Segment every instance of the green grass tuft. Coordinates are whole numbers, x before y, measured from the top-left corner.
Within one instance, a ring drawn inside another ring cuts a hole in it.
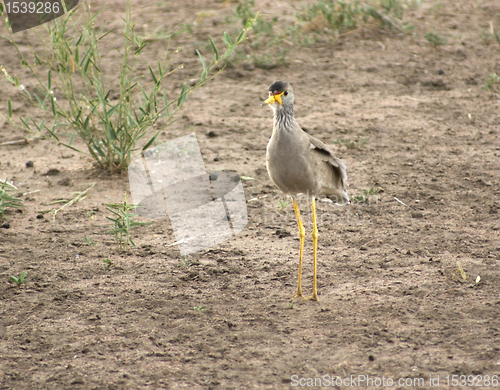
[[[441,35],[437,33],[433,33],[429,32],[424,35],[424,37],[434,49],[436,49],[440,46],[446,45],[447,41],[447,39]]]
[[[12,193],[17,192],[17,188],[11,183],[9,183],[7,179],[3,180],[0,179],[0,219],[7,219],[4,214],[7,208],[19,209],[23,207],[22,200],[17,198]]]

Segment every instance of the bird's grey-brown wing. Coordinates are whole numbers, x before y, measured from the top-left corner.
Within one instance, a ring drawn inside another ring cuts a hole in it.
[[[321,154],[323,161],[327,162],[337,174],[341,181],[343,189],[346,187],[348,180],[347,168],[345,163],[334,155],[333,151],[325,144],[321,141],[309,135],[309,139],[311,144],[311,148]]]

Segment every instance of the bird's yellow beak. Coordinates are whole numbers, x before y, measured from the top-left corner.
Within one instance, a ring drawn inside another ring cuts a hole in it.
[[[267,104],[272,104],[276,102],[277,102],[281,105],[282,104],[282,100],[281,97],[283,94],[283,92],[279,93],[275,93],[274,95],[269,96],[269,98],[265,100],[262,104],[262,106],[263,106]]]

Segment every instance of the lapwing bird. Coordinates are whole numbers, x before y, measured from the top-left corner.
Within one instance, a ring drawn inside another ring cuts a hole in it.
[[[327,197],[338,204],[350,203],[349,197],[346,191],[347,179],[347,168],[344,162],[337,158],[329,147],[319,140],[303,131],[296,121],[294,115],[294,95],[291,85],[284,81],[275,81],[269,88],[269,98],[263,102],[262,106],[269,105],[273,111],[274,121],[272,135],[267,146],[266,165],[270,179],[280,190],[291,197],[298,224],[300,240],[298,288],[292,300],[296,297],[303,297],[302,288],[302,266],[305,230],[301,219],[297,196],[302,194],[308,197],[312,206],[313,270],[313,288],[312,295],[305,299],[318,301],[317,284],[317,250],[318,232],[316,220],[316,198],[323,196]]]

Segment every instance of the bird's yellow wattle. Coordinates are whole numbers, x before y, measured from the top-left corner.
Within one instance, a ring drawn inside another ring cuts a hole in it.
[[[273,95],[269,96],[269,98],[263,102],[265,103],[263,104],[272,104],[276,102],[277,102],[281,105],[282,104],[282,100],[281,97],[283,94],[283,92],[279,93],[277,93]]]

